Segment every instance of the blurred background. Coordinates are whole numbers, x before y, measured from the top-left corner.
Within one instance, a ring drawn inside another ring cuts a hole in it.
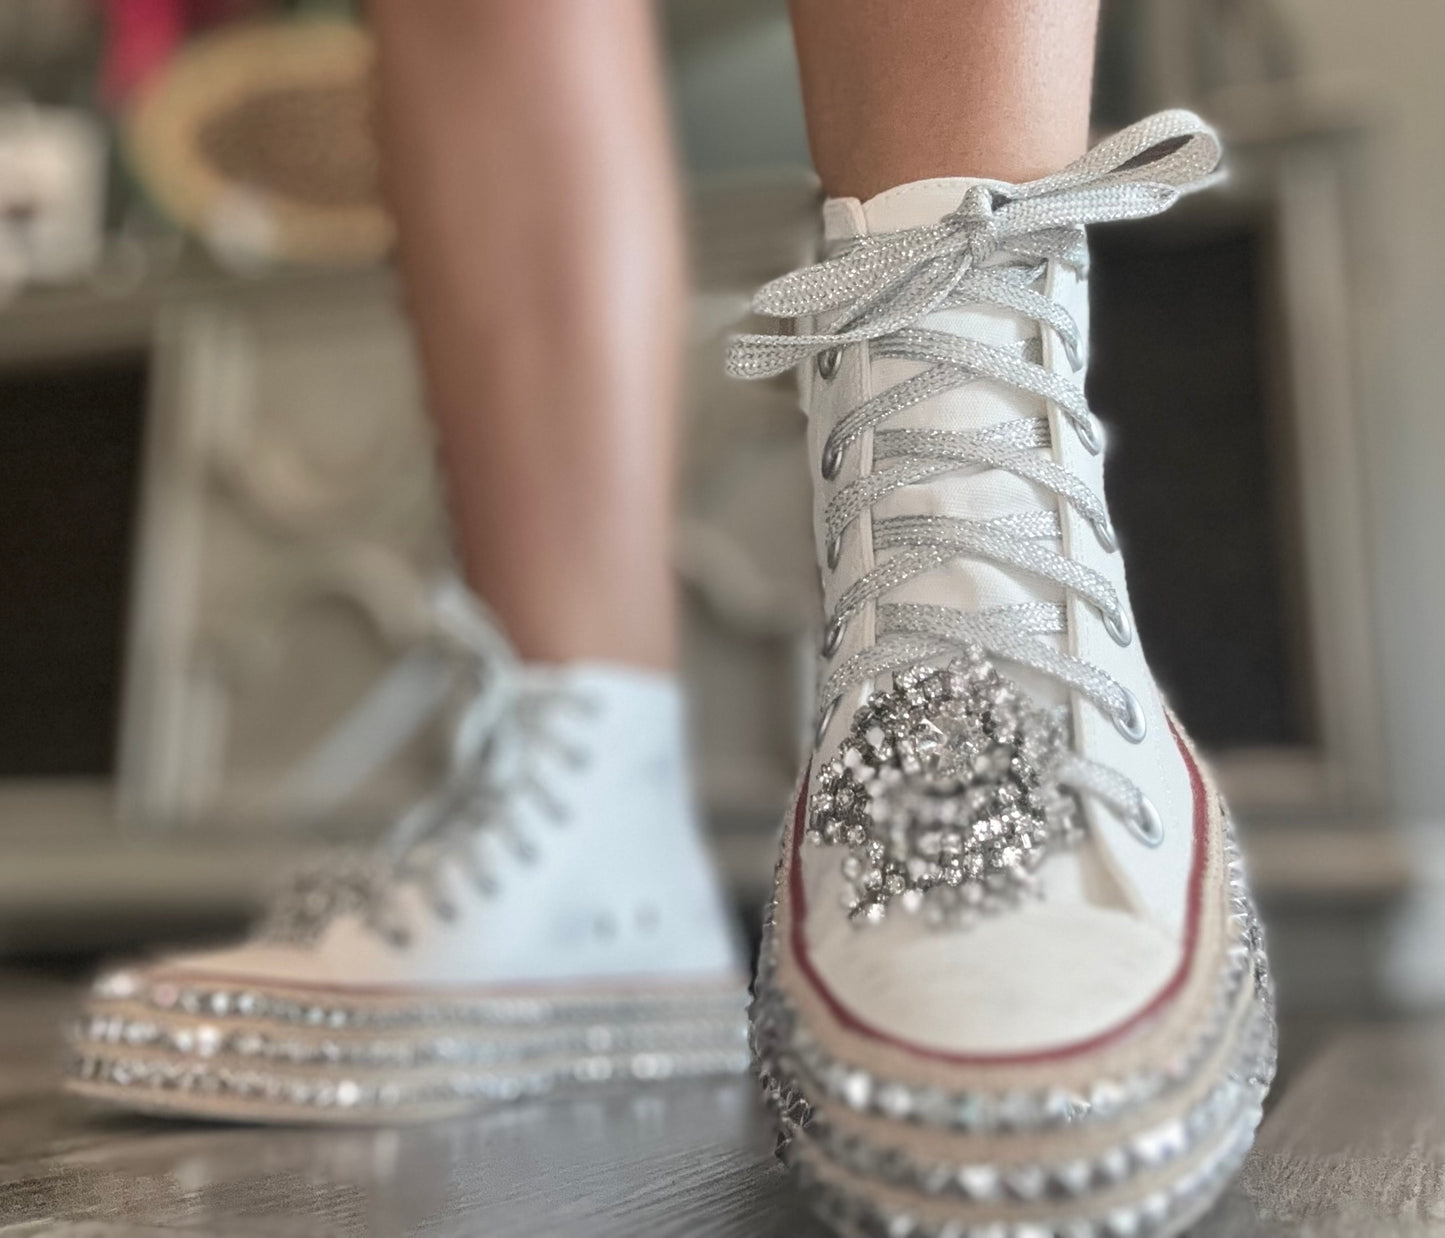
[[[369,43],[356,5],[248,0],[0,0],[0,961],[66,958],[237,925],[276,866],[304,847],[371,835],[438,776],[454,667],[415,638],[414,604],[450,561],[418,378],[388,256],[392,240],[367,127]],[[1102,130],[1181,103],[1217,122],[1230,142],[1231,182],[1154,223],[1095,232],[1093,400],[1113,441],[1108,483],[1146,646],[1175,707],[1212,756],[1241,817],[1268,922],[1295,1054],[1334,1022],[1445,1006],[1445,358],[1444,7],[1434,0],[1106,0],[1095,109]],[[719,853],[744,904],[762,899],[778,815],[796,771],[817,612],[801,422],[789,384],[726,384],[720,354],[757,284],[813,255],[815,206],[790,36],[782,0],[679,0],[665,6],[679,145],[689,173],[695,278],[677,568],[685,592],[698,773]]]

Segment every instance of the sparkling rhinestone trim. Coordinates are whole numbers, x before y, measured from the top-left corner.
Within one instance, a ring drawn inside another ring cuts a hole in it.
[[[1004,1222],[988,1221],[977,1224],[922,1219],[907,1212],[883,1206],[855,1189],[841,1187],[819,1173],[806,1159],[784,1157],[794,1169],[800,1185],[816,1213],[840,1232],[890,1238],[1157,1238],[1178,1233],[1208,1207],[1240,1165],[1252,1144],[1259,1111],[1255,1110],[1227,1137],[1183,1173],[1139,1198],[1086,1214],[1053,1220]]]
[[[71,1043],[89,1048],[119,1046],[209,1057],[233,1057],[291,1064],[349,1064],[375,1068],[513,1063],[555,1056],[576,1056],[669,1049],[735,1048],[746,1045],[746,1028],[740,1019],[731,1024],[703,1021],[628,1026],[604,1023],[557,1031],[532,1032],[504,1038],[459,1035],[412,1039],[339,1038],[325,1035],[314,1039],[273,1035],[246,1025],[226,1028],[210,1022],[169,1024],[97,1013],[73,1026]]]
[[[863,922],[879,921],[894,904],[939,925],[966,923],[976,915],[1005,907],[1037,889],[1035,872],[1052,848],[1074,841],[1080,829],[1076,802],[1058,789],[1051,773],[1068,742],[1065,711],[1034,708],[976,647],[944,668],[922,668],[895,676],[891,688],[873,693],[857,712],[837,755],[819,769],[809,806],[808,841],[847,848],[842,867],[849,889],[846,904],[849,915]]]
[[[113,1088],[183,1094],[310,1109],[392,1109],[507,1101],[542,1096],[571,1085],[737,1074],[748,1069],[748,1057],[745,1049],[671,1050],[590,1055],[536,1069],[517,1071],[455,1071],[420,1081],[390,1074],[383,1080],[339,1073],[281,1074],[258,1068],[90,1052],[76,1054],[70,1065],[70,1075],[82,1083],[108,1085]]]
[[[260,940],[303,946],[315,944],[333,921],[350,914],[370,921],[397,875],[379,854],[345,850],[297,864],[272,893],[266,915],[256,933]]]
[[[1139,1175],[1152,1172],[1193,1154],[1200,1147],[1225,1135],[1244,1122],[1255,1123],[1274,1068],[1276,1048],[1271,1019],[1261,1008],[1255,1008],[1226,1073],[1183,1114],[1130,1135],[1126,1141],[1093,1156],[1046,1162],[1016,1164],[920,1162],[898,1147],[880,1147],[835,1127],[799,1094],[784,1089],[776,1080],[764,1079],[765,1098],[777,1116],[784,1139],[815,1145],[821,1155],[850,1171],[932,1196],[952,1196],[969,1200],[1010,1199],[1023,1202],[1071,1198],[1113,1189]]]
[[[394,1007],[349,1003],[312,1004],[247,988],[181,984],[119,972],[100,983],[85,1015],[70,1030],[70,1075],[86,1091],[147,1105],[202,1112],[228,1105],[307,1110],[427,1109],[539,1096],[571,1085],[742,1073],[750,1065],[742,991],[619,998],[566,996],[423,1002]]]
[[[504,996],[470,999],[433,999],[391,1003],[334,1000],[268,991],[249,986],[191,983],[122,972],[106,977],[96,986],[95,997],[103,1000],[138,1003],[153,1010],[219,1017],[231,1016],[310,1027],[418,1028],[444,1025],[518,1027],[547,1024],[624,1022],[638,1017],[639,1001],[634,998],[567,996]],[[645,1007],[649,1019],[661,1021],[740,1013],[746,1001],[740,992],[647,997]]]

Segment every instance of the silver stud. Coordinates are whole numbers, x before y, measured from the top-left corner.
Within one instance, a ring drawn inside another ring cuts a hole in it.
[[[913,1099],[908,1088],[900,1084],[891,1084],[879,1090],[877,1097],[877,1107],[890,1118],[900,1120],[907,1118],[913,1110]]]
[[[125,999],[134,996],[140,986],[134,973],[123,971],[116,971],[102,976],[95,986],[96,996],[114,999]]]
[[[1167,1160],[1182,1154],[1187,1150],[1189,1142],[1184,1123],[1178,1118],[1165,1124],[1156,1134]]]
[[[1091,414],[1087,414],[1082,418],[1074,423],[1075,428],[1078,438],[1090,455],[1098,456],[1103,448],[1103,442],[1098,422]]]
[[[1036,1097],[1031,1093],[1020,1091],[1006,1093],[998,1108],[999,1117],[1003,1124],[1013,1129],[1019,1130],[1026,1129],[1036,1124],[1040,1115],[1040,1106]]]
[[[194,1044],[195,1050],[200,1056],[207,1057],[212,1056],[220,1049],[223,1037],[219,1028],[209,1024],[204,1024],[197,1027],[194,1034]]]
[[[1108,515],[1104,513],[1098,519],[1091,521],[1096,537],[1105,551],[1109,553],[1117,552],[1118,546],[1117,533]]]
[[[1065,1194],[1072,1196],[1081,1195],[1089,1189],[1093,1176],[1092,1167],[1086,1159],[1076,1159],[1054,1166],[1053,1177]]]
[[[1122,1208],[1111,1211],[1105,1219],[1105,1232],[1112,1238],[1134,1238],[1140,1231],[1140,1221],[1138,1213],[1132,1209]]]
[[[841,702],[841,696],[835,696],[824,708],[818,718],[815,729],[815,746],[821,746],[829,726]]]
[[[1126,827],[1143,843],[1152,848],[1160,845],[1164,837],[1164,826],[1158,810],[1149,798],[1141,794],[1137,804],[1137,816],[1125,817]]]
[[[1149,1227],[1155,1227],[1163,1224],[1170,1211],[1169,1198],[1164,1192],[1156,1191],[1145,1197],[1139,1206],[1142,1221]]]
[[[930,1088],[921,1092],[915,1099],[915,1110],[919,1118],[934,1125],[944,1125],[949,1121],[952,1105],[951,1100],[945,1092],[935,1088]]]
[[[824,480],[832,481],[836,478],[840,470],[843,456],[843,448],[830,437],[825,443],[820,460],[820,471]]]
[[[1103,1152],[1098,1158],[1097,1167],[1099,1174],[1104,1180],[1114,1183],[1122,1182],[1130,1173],[1130,1160],[1126,1151],[1118,1147],[1111,1147]]]
[[[992,1126],[993,1107],[990,1101],[982,1095],[974,1094],[966,1094],[958,1098],[954,1111],[954,1123],[966,1131],[986,1130]]]
[[[825,547],[825,558],[829,570],[835,570],[840,562],[842,550],[843,536],[841,532],[832,535],[828,538]]]
[[[954,1171],[949,1165],[936,1164],[924,1169],[920,1170],[918,1176],[919,1185],[927,1193],[933,1195],[939,1195],[948,1190],[954,1181]]]
[[[828,382],[836,375],[840,365],[842,349],[835,345],[818,353],[816,359],[816,369],[819,377]]]
[[[850,1107],[860,1111],[866,1109],[872,1096],[872,1078],[865,1072],[858,1069],[849,1074],[844,1082],[842,1092],[843,1098]]]
[[[1046,1177],[1043,1168],[1034,1164],[1022,1164],[1012,1168],[1005,1173],[1004,1182],[1010,1194],[1022,1201],[1031,1202],[1039,1200],[1043,1196],[1046,1185]]]
[[[845,629],[845,622],[842,616],[836,616],[827,624],[821,647],[821,651],[824,657],[833,657],[840,646]]]
[[[1141,743],[1147,734],[1147,719],[1138,698],[1126,687],[1120,686],[1122,697],[1122,706],[1111,713],[1111,719],[1117,731],[1129,742],[1135,744]]]
[[[1156,1131],[1146,1131],[1130,1140],[1129,1152],[1142,1168],[1151,1170],[1160,1166],[1166,1160],[1166,1151]]]
[[[965,1165],[957,1171],[957,1180],[961,1190],[969,1198],[976,1201],[986,1201],[997,1197],[1000,1186],[998,1170],[989,1164]]]
[[[885,1233],[887,1238],[913,1238],[919,1231],[915,1220],[906,1214],[894,1214],[887,1222]]]
[[[1114,642],[1121,647],[1128,647],[1133,641],[1133,630],[1127,614],[1122,607],[1111,611],[1107,610],[1102,613],[1101,617],[1104,628]]]
[[[1061,333],[1059,336],[1072,371],[1077,374],[1084,368],[1084,362],[1078,340],[1068,335]]]
[[[1062,1088],[1054,1088],[1045,1095],[1043,1106],[1044,1115],[1050,1123],[1065,1124],[1078,1121],[1088,1113],[1088,1103],[1084,1098]]]

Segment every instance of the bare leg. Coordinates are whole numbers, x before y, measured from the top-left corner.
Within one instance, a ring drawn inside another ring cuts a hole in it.
[[[833,195],[866,198],[895,185],[925,178],[972,175],[1019,181],[1057,170],[1086,150],[1098,0],[831,0],[790,0],[813,158],[826,190]]]
[[[665,668],[674,660],[675,626],[668,552],[673,415],[684,304],[679,209],[649,0],[532,0],[516,4],[481,0],[371,0],[380,47],[380,122],[389,192],[399,226],[402,262],[442,449],[462,563],[469,582],[498,614],[524,658],[546,661],[594,659]]]

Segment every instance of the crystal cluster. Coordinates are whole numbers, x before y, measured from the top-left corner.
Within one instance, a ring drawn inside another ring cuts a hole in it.
[[[847,909],[855,919],[877,922],[894,903],[937,924],[953,924],[1012,903],[1037,888],[1035,871],[1051,848],[1072,841],[1079,828],[1076,802],[1059,789],[1051,773],[1067,746],[1066,715],[1062,709],[1046,711],[1032,706],[977,648],[944,668],[925,667],[896,677],[891,688],[873,694],[858,711],[838,754],[819,771],[810,805],[808,836],[815,843],[845,847],[843,873],[848,882]]]
[[[295,945],[313,945],[335,919],[348,914],[368,917],[385,894],[389,873],[379,858],[367,852],[341,851],[299,863],[286,873],[269,897],[267,913],[258,933],[264,940]]]

